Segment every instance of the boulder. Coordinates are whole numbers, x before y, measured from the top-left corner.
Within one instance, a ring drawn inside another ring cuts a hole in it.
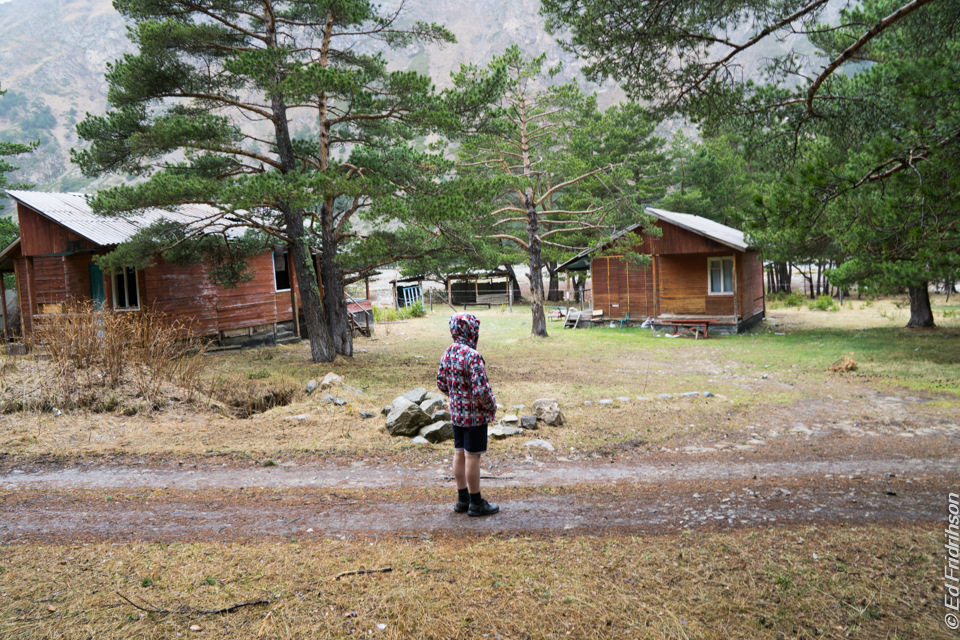
[[[520,427],[524,429],[531,430],[537,429],[537,419],[535,415],[524,415],[520,417]]]
[[[529,447],[536,447],[543,448],[549,451],[555,451],[555,447],[547,441],[542,439],[534,439],[536,440],[531,440],[524,443],[524,446]]]
[[[426,393],[422,401],[426,401],[436,399],[440,400],[442,402],[446,402],[446,396],[439,392],[435,391],[431,391]]]
[[[385,416],[389,414],[392,409],[392,405],[387,405],[383,407],[381,411],[381,415]]]
[[[425,438],[421,436],[418,435],[411,439],[410,442],[416,444],[429,444],[429,441]]]
[[[424,400],[427,393],[427,389],[420,387],[407,392],[400,397],[404,398],[411,402],[419,405]]]
[[[332,387],[337,386],[341,386],[343,382],[342,378],[338,375],[332,372],[328,372],[323,379],[320,384],[321,390],[326,390]]]
[[[451,420],[451,415],[449,411],[445,409],[441,409],[432,414],[432,418],[436,421],[443,420]]]
[[[306,383],[305,391],[308,395],[318,388],[318,384],[316,380],[311,380]]]
[[[420,403],[420,408],[427,414],[432,416],[443,408],[443,399],[433,398],[428,398]]]
[[[415,436],[421,428],[432,421],[429,415],[423,412],[419,405],[412,402],[402,396],[394,400],[391,410],[386,417],[385,427],[391,436]]]
[[[520,426],[520,419],[517,415],[513,414],[506,414],[500,419],[499,423],[504,426]]]
[[[337,406],[342,406],[346,404],[346,400],[338,397],[333,396],[329,394],[325,394],[323,397],[323,402],[328,403],[334,404]]]
[[[419,435],[423,437],[432,443],[438,443],[449,440],[454,438],[452,422],[446,421],[439,421],[419,429]]]
[[[532,408],[537,418],[546,424],[552,426],[560,426],[564,424],[565,418],[556,399],[552,398],[547,398],[534,401]]]
[[[525,430],[518,427],[499,425],[488,427],[488,436],[496,440],[500,440],[508,437],[525,434]]]

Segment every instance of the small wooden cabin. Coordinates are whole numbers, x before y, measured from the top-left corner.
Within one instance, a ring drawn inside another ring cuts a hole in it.
[[[765,316],[762,261],[758,252],[749,247],[741,231],[699,216],[648,208],[646,212],[656,219],[655,225],[663,234],[659,237],[644,233],[642,224],[633,225],[615,235],[612,240],[582,253],[561,265],[561,270],[591,270],[594,312],[602,310],[602,319],[622,319],[628,315],[631,323],[651,318],[654,324],[663,327],[680,322],[710,321],[709,332],[737,333],[758,324]],[[651,256],[650,264],[642,268],[623,260],[621,255],[592,255],[630,234],[636,238],[633,251]]]
[[[133,312],[149,308],[190,323],[196,335],[216,336],[221,342],[254,340],[269,341],[277,336],[277,324],[294,320],[292,309],[296,298],[296,278],[288,255],[281,250],[264,252],[250,260],[254,278],[229,289],[211,283],[202,264],[183,266],[166,263],[158,258],[155,265],[141,270],[128,267],[113,273],[104,273],[92,259],[108,252],[132,236],[137,230],[162,218],[186,222],[207,220],[218,212],[212,207],[197,205],[181,207],[174,212],[156,209],[143,212],[134,217],[110,218],[96,215],[87,202],[86,196],[74,193],[44,193],[12,190],[7,192],[16,203],[21,236],[0,253],[0,272],[14,271],[19,302],[22,335],[29,340],[36,325],[49,316],[65,312],[73,301],[89,301],[117,312]]]

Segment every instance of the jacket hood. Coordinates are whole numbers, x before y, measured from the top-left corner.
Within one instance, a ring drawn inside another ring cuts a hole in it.
[[[479,337],[480,320],[472,314],[463,313],[454,315],[450,318],[449,325],[454,342],[465,345],[473,349],[476,349]]]

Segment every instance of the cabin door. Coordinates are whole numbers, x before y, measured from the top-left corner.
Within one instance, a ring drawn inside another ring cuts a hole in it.
[[[95,309],[99,311],[103,308],[105,299],[104,290],[104,282],[102,270],[97,264],[91,262],[89,265],[89,272],[91,292],[91,297]]]

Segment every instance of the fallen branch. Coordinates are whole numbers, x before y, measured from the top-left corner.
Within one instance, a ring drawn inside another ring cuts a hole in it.
[[[219,614],[230,613],[246,606],[264,605],[269,604],[269,600],[261,600],[238,603],[221,609],[205,610],[186,606],[171,610],[159,608],[153,606],[145,607],[137,604],[124,594],[118,591],[117,594],[130,605],[141,611],[149,613],[166,614],[206,614],[215,615]]]
[[[393,567],[388,567],[373,569],[364,569],[345,571],[336,575],[331,581],[336,581],[345,576],[366,574],[379,573],[391,572]]]

